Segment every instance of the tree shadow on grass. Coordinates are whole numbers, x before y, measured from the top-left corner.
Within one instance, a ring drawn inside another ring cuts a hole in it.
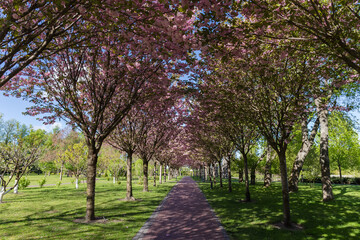
[[[14,209],[20,208],[21,214],[16,216],[6,217],[0,217],[0,235],[4,235],[6,238],[25,239],[33,239],[40,236],[47,239],[131,239],[151,215],[166,194],[171,189],[171,185],[158,188],[159,191],[149,194],[135,191],[133,195],[137,195],[144,201],[124,202],[118,201],[120,195],[125,194],[124,190],[106,189],[106,187],[101,187],[97,188],[95,215],[108,220],[92,224],[75,223],[73,219],[85,217],[85,198],[79,195],[84,189],[77,190],[70,188],[58,189],[60,188],[44,189],[25,193],[21,199],[11,199],[15,200],[7,211]],[[83,202],[78,200],[83,198]]]
[[[261,186],[250,186],[251,197],[256,201],[248,204],[239,203],[239,199],[244,196],[245,189],[243,184],[234,184],[233,193],[229,193],[225,190],[219,189],[210,190],[206,185],[201,187],[215,211],[220,218],[225,228],[234,239],[298,239],[317,239],[321,238],[328,239],[356,239],[360,234],[360,225],[358,221],[360,218],[360,195],[358,189],[351,186],[338,186],[334,188],[335,197],[335,201],[324,203],[321,200],[321,186],[310,188],[301,185],[298,193],[292,193],[290,197],[290,201],[292,221],[302,225],[304,230],[293,232],[281,229],[274,228],[271,224],[280,222],[282,218],[282,207],[281,188],[280,184],[274,184],[269,188],[264,188]]]

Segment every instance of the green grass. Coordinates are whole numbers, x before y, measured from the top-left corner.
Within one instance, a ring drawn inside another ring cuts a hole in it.
[[[167,182],[155,187],[149,181],[149,188],[150,192],[142,192],[143,186],[137,184],[135,179],[133,186],[135,198],[139,198],[142,200],[133,202],[119,201],[119,199],[124,198],[126,193],[126,183],[122,182],[120,185],[104,180],[97,182],[96,191],[96,200],[95,213],[96,217],[104,217],[109,220],[105,223],[88,224],[75,223],[74,220],[85,216],[86,193],[85,192],[86,184],[81,184],[77,191],[73,185],[63,185],[59,187],[29,188],[20,191],[18,195],[11,193],[6,194],[3,200],[7,203],[0,204],[0,239],[101,239],[132,239],[145,222],[151,215],[175,183],[173,178],[172,182]]]
[[[299,239],[359,239],[360,235],[360,186],[346,185],[335,185],[333,188],[336,200],[331,202],[325,203],[321,202],[321,185],[316,185],[312,187],[304,185],[299,186],[299,192],[290,194],[291,215],[292,221],[302,225],[304,229],[297,231],[284,230],[275,228],[272,224],[282,221],[282,209],[281,186],[279,183],[273,183],[271,187],[265,189],[260,182],[255,186],[250,186],[251,195],[253,202],[249,203],[243,203],[238,200],[244,199],[244,184],[233,183],[233,193],[228,193],[226,182],[224,185],[224,189],[220,189],[218,183],[215,189],[211,190],[208,183],[198,183],[220,220],[229,235],[233,239],[288,239],[292,240]]]
[[[39,185],[39,180],[43,179],[45,176],[46,182],[45,184],[55,184],[59,182],[60,181],[60,177],[59,174],[51,174],[50,176],[42,174],[39,175],[35,174],[31,173],[33,174],[22,176],[25,177],[29,180],[30,180],[30,185]],[[76,178],[72,177],[68,177],[65,175],[64,174],[61,182],[63,183],[70,183]],[[12,186],[15,180],[14,178],[13,178],[9,186]]]

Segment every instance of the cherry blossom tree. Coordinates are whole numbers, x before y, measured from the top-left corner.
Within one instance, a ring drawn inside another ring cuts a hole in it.
[[[267,1],[251,0],[240,4],[242,9],[241,13],[245,16],[251,18],[251,22],[253,26],[257,26],[251,34],[268,40],[276,44],[283,44],[292,45],[296,42],[301,44],[301,49],[341,61],[360,73],[360,49],[357,43],[360,36],[357,30],[360,25],[359,6],[358,2],[354,0],[348,1],[321,1],[311,0],[303,1],[299,0],[281,1]],[[278,40],[285,40],[284,42]]]
[[[58,38],[69,34],[70,29],[74,30],[75,25],[82,19],[81,10],[85,11],[89,4],[84,1],[67,0],[63,1],[42,1],[38,0],[16,1],[11,0],[7,1],[1,1],[0,6],[0,46],[1,50],[0,57],[0,87],[2,87],[11,79],[19,73],[36,59],[50,56],[63,48],[67,47],[75,41],[77,41],[82,38],[72,36],[68,38],[60,44],[55,43]]]
[[[98,7],[99,14],[83,13],[88,21],[81,24],[99,33],[97,36],[57,53],[56,57],[36,62],[20,79],[7,88],[17,91],[30,98],[32,102],[37,105],[27,111],[32,115],[43,113],[52,113],[41,119],[51,123],[57,117],[61,117],[81,130],[85,137],[88,149],[87,174],[87,208],[85,221],[95,220],[94,206],[95,200],[95,186],[96,166],[98,154],[105,139],[111,133],[127,114],[131,108],[142,96],[147,97],[146,91],[154,89],[168,81],[172,72],[179,73],[180,69],[186,69],[186,65],[180,60],[187,56],[188,47],[186,44],[190,41],[192,17],[190,9],[188,15],[174,7],[176,2],[171,6],[155,2],[136,2],[132,3],[119,1],[110,7],[105,3],[98,3],[105,8]]]
[[[291,227],[289,194],[287,178],[286,159],[286,152],[287,146],[291,139],[291,133],[293,125],[297,120],[302,112],[306,111],[306,107],[312,100],[315,93],[311,91],[316,84],[316,77],[314,77],[313,62],[305,55],[298,52],[282,52],[282,49],[274,49],[267,45],[256,45],[247,55],[251,56],[251,60],[246,58],[240,51],[247,51],[246,49],[229,47],[231,53],[242,54],[238,57],[224,62],[214,62],[213,68],[211,68],[211,77],[217,80],[215,84],[222,86],[223,90],[227,92],[227,96],[231,96],[233,101],[239,104],[237,108],[239,112],[246,113],[246,118],[256,126],[272,147],[277,152],[280,162],[282,189],[283,187],[283,196],[284,224]]]
[[[132,189],[132,165],[133,155],[137,149],[138,140],[142,135],[145,130],[145,126],[146,122],[142,118],[141,109],[133,107],[127,115],[115,129],[109,137],[107,141],[111,146],[126,153],[127,164],[127,188],[126,201],[135,200]]]

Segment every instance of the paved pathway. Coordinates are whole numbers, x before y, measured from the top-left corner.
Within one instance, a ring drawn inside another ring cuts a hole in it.
[[[210,240],[221,240],[229,239],[226,234],[220,223],[211,209],[203,194],[196,184],[196,182],[189,177],[184,177],[179,183],[175,185],[163,202],[154,213],[147,222],[140,230],[133,240],[151,240],[155,239],[180,240],[190,240],[194,239],[199,240],[203,239]]]

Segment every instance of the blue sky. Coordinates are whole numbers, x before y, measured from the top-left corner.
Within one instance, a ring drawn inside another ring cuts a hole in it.
[[[66,126],[65,122],[61,121],[56,123],[52,125],[45,125],[40,121],[36,120],[37,117],[26,115],[21,114],[26,111],[26,107],[28,107],[32,105],[30,103],[18,98],[14,97],[7,97],[0,94],[0,111],[3,115],[3,119],[6,121],[7,120],[14,119],[20,122],[21,123],[28,125],[32,125],[35,129],[43,129],[47,131],[51,131],[55,126],[60,126],[58,127],[63,128]]]
[[[47,131],[51,131],[55,126],[59,126],[61,128],[65,128],[67,124],[63,121],[59,121],[52,125],[45,125],[40,121],[36,120],[36,117],[27,115],[21,114],[26,111],[26,107],[32,106],[30,103],[18,98],[14,97],[7,97],[0,94],[0,111],[3,115],[3,119],[6,120],[14,119],[18,121],[27,125],[32,125],[36,129],[43,129]],[[360,113],[358,110],[351,113],[357,118],[358,123],[360,123]],[[360,139],[360,133],[359,136]]]

